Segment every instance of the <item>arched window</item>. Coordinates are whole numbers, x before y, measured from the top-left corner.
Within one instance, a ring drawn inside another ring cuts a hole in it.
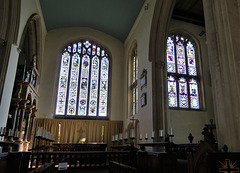
[[[130,88],[130,111],[130,115],[134,115],[138,113],[138,81],[137,83],[138,77],[138,61],[137,52],[137,48],[136,44],[135,44],[131,51],[130,56],[129,66],[129,70]]]
[[[90,116],[97,117],[107,117],[108,111],[108,102],[109,74],[109,58],[107,52],[101,47],[88,41],[81,41],[76,43],[71,44],[64,49],[62,54],[61,61],[59,76],[58,89],[56,105],[56,115],[80,116],[83,117]]]
[[[196,109],[200,109],[199,90],[199,80],[198,67],[196,55],[196,47],[194,42],[187,37],[180,35],[172,35],[167,38],[167,52],[166,50],[168,81],[168,104],[170,108]]]

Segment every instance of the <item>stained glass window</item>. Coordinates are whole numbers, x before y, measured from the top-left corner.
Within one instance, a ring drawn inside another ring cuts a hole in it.
[[[137,49],[136,45],[132,48],[131,52],[129,64],[129,69],[130,87],[130,95],[131,99],[129,106],[130,104],[130,115],[134,115],[138,113],[138,82],[137,84],[138,76],[138,64]]]
[[[187,109],[185,108],[194,109],[200,109],[199,96],[199,77],[197,71],[196,50],[195,43],[187,37],[180,35],[172,35],[167,38],[166,60],[167,62],[168,84],[168,101],[169,107],[176,108],[180,108]]]
[[[60,70],[59,77],[57,98],[55,115],[79,116],[83,117],[90,116],[97,117],[95,116],[107,117],[108,111],[108,95],[109,67],[110,67],[108,55],[105,50],[101,47],[88,41],[81,41],[67,46],[62,53]]]

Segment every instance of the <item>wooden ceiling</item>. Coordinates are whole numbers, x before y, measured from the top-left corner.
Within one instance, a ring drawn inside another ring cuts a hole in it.
[[[203,26],[205,26],[204,18],[204,14],[202,0],[177,0],[176,3],[173,13],[173,18],[176,19],[181,20],[195,24]]]

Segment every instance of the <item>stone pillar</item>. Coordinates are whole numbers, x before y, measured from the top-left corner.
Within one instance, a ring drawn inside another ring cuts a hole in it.
[[[156,133],[161,129],[168,129],[167,115],[166,108],[168,107],[165,88],[166,80],[165,61],[166,47],[165,43],[167,38],[167,34],[168,28],[171,18],[174,6],[175,6],[176,0],[158,0],[156,2],[154,14],[151,29],[150,41],[149,50],[149,59],[152,63],[152,80],[153,94],[152,92],[153,98],[153,129]]]
[[[229,1],[223,0],[203,0],[204,12],[206,27],[207,42],[209,58],[210,70],[211,73],[214,102],[215,116],[217,128],[217,134],[219,146],[220,147],[227,143],[230,151],[240,151],[240,125],[239,127],[240,119],[240,113],[239,109],[240,101],[240,53],[239,49],[240,41],[240,4],[239,0],[233,0]]]

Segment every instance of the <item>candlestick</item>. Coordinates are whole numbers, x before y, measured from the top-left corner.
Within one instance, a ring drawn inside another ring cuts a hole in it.
[[[61,129],[61,124],[59,122],[59,126],[58,137],[58,143],[60,143],[60,139]]]
[[[152,135],[151,138],[154,138],[155,136],[155,131],[152,131]]]
[[[146,133],[145,137],[146,143],[148,139],[148,133]]]
[[[173,128],[170,128],[170,135],[173,135]]]
[[[163,129],[160,129],[159,132],[159,137],[162,138],[163,138]]]
[[[12,137],[12,131],[13,130],[9,129],[8,136],[11,137]]]
[[[121,132],[119,135],[119,141],[122,141],[123,137],[123,134]]]
[[[115,141],[118,141],[118,134],[116,134],[115,137]]]
[[[102,126],[101,133],[101,141],[103,144],[104,138],[104,126]]]
[[[113,134],[112,138],[112,142],[114,142],[114,138],[115,139]]]
[[[142,140],[142,134],[140,134],[139,140]]]
[[[135,130],[133,129],[130,130],[131,134],[130,132],[131,135],[130,138],[135,138]]]
[[[128,139],[128,132],[125,132],[125,139]]]
[[[104,126],[102,126],[101,134],[102,138],[104,134]]]

